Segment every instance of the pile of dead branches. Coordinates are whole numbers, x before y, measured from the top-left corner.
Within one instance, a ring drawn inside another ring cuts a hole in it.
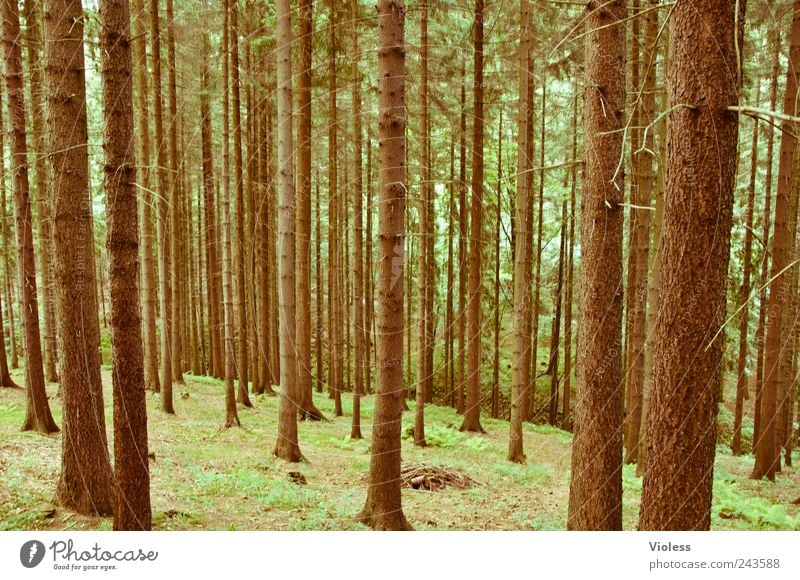
[[[480,484],[468,476],[459,473],[451,469],[419,463],[413,463],[411,464],[404,464],[401,468],[401,474],[402,486],[420,490],[439,491],[448,486],[458,489],[467,489]]]

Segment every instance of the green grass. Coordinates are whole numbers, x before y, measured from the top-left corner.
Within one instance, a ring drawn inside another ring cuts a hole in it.
[[[276,529],[281,530],[364,530],[354,519],[365,500],[374,397],[362,398],[362,440],[350,440],[351,402],[349,395],[343,398],[345,416],[336,418],[332,401],[324,394],[315,394],[315,402],[330,421],[299,423],[300,446],[307,461],[290,465],[272,456],[276,435],[278,397],[254,396],[255,409],[239,409],[243,428],[223,429],[224,395],[221,381],[186,374],[186,385],[175,385],[176,417],[159,412],[159,394],[148,394],[150,450],[156,455],[151,467],[154,528],[161,530],[217,529],[222,530]],[[428,463],[452,468],[475,479],[479,486],[463,490],[449,488],[438,492],[404,489],[403,507],[414,528],[424,530],[548,530],[565,529],[569,487],[571,433],[545,425],[524,425],[526,465],[507,463],[508,422],[482,417],[486,435],[460,433],[461,417],[450,408],[432,405],[425,409],[427,449],[416,448],[407,432],[413,424],[413,401],[412,410],[403,417],[402,461]],[[110,519],[79,517],[52,504],[60,466],[61,435],[47,437],[18,431],[24,417],[24,391],[1,389],[0,402],[0,529],[110,529]],[[775,484],[748,480],[753,458],[718,454],[714,490],[712,529],[799,529],[800,507],[790,504],[800,491],[798,473],[786,468]],[[625,466],[623,473],[623,519],[626,529],[635,529],[642,479],[635,476],[635,466]],[[112,434],[110,372],[104,369],[106,416],[110,439]],[[49,385],[50,401],[56,421],[61,424],[61,411],[55,385]],[[297,470],[308,480],[306,485],[295,484],[287,474]]]

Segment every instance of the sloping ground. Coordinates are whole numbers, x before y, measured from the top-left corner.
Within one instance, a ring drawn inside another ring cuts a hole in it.
[[[187,376],[187,385],[175,385],[176,417],[166,416],[158,410],[158,394],[149,394],[152,494],[155,529],[340,530],[365,529],[353,519],[365,500],[374,396],[362,401],[364,441],[350,441],[349,397],[344,398],[346,416],[334,419],[332,402],[323,394],[316,395],[316,403],[331,421],[300,423],[301,448],[308,461],[298,466],[276,460],[272,455],[276,434],[278,398],[254,397],[255,409],[240,409],[242,429],[219,429],[225,413],[222,386],[217,380]],[[526,466],[512,465],[506,461],[508,426],[505,421],[482,419],[487,435],[466,435],[457,431],[461,418],[450,408],[430,406],[426,410],[428,449],[416,449],[409,437],[403,440],[403,462],[442,466],[474,479],[478,484],[466,489],[447,487],[438,491],[403,489],[405,515],[416,529],[463,530],[549,530],[565,529],[570,467],[570,434],[547,426],[525,425]],[[48,437],[18,431],[24,416],[24,392],[0,388],[0,529],[110,529],[110,519],[87,518],[66,512],[50,503],[60,467],[60,435]],[[747,480],[752,459],[717,455],[713,529],[800,529],[800,506],[790,504],[800,493],[800,474],[786,469],[775,484]],[[626,529],[635,529],[641,484],[632,465],[624,470],[624,522]],[[110,372],[105,370],[107,427],[111,436]],[[53,395],[50,400],[57,423],[61,422],[60,400]],[[404,433],[413,425],[413,413],[404,416]],[[307,483],[296,483],[289,472],[300,472]]]

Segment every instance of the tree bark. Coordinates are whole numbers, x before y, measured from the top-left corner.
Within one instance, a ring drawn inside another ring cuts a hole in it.
[[[280,281],[279,306],[280,330],[280,379],[281,393],[279,411],[278,437],[274,453],[278,457],[293,463],[303,459],[298,443],[297,424],[297,407],[301,399],[297,391],[296,371],[295,318],[295,275],[294,170],[294,154],[291,61],[292,34],[290,0],[277,0],[278,25],[277,29],[278,149],[279,171],[277,184],[279,196],[279,253],[278,276]]]
[[[53,198],[56,284],[61,352],[59,373],[63,410],[62,459],[56,498],[59,504],[85,515],[108,515],[112,512],[113,480],[107,445],[99,353],[100,343],[93,243],[93,229],[88,174],[88,133],[86,111],[83,12],[80,0],[48,0],[45,4],[46,56],[46,79],[49,110],[48,125],[51,139],[50,160],[54,178]]]
[[[572,164],[570,170],[570,183],[569,237],[566,266],[567,270],[566,279],[564,324],[564,372],[561,429],[568,430],[572,429],[571,412],[572,344],[573,297],[574,279],[574,258],[576,211],[577,179],[577,131],[578,101],[579,97],[576,84],[573,100],[572,138]]]
[[[654,349],[647,444],[647,457],[639,519],[639,530],[707,530],[710,524],[713,472],[723,339],[718,331],[724,323],[737,142],[737,118],[726,109],[736,103],[739,84],[735,74],[718,74],[722,70],[739,70],[734,49],[735,3],[701,0],[692,4],[676,4],[670,20],[670,57],[668,77],[667,170],[661,250],[661,290]]]
[[[105,188],[107,196],[108,224],[106,244],[110,262],[111,323],[113,368],[112,376],[114,401],[114,459],[116,486],[113,526],[115,530],[149,530],[151,526],[150,486],[142,329],[140,312],[137,196],[133,130],[132,62],[129,0],[102,0],[100,4],[101,35],[100,39],[102,64],[105,150]]]
[[[405,144],[405,83],[404,2],[400,0],[378,0],[378,18],[379,158],[379,281],[378,386],[374,420],[372,449],[366,505],[356,518],[377,530],[412,530],[402,510],[400,473],[401,463],[401,429],[403,382],[403,332],[405,207],[406,185]]]
[[[619,386],[621,382],[622,265],[623,173],[617,166],[623,147],[622,127],[625,103],[625,29],[620,25],[625,16],[625,2],[614,0],[599,8],[593,5],[586,22],[587,35],[585,56],[586,84],[584,99],[585,150],[582,204],[581,250],[583,262],[580,301],[577,369],[579,384],[576,401],[568,518],[567,527],[571,530],[620,530],[622,526],[622,443],[623,401]]]
[[[458,370],[456,408],[459,414],[464,414],[465,408],[465,395],[466,375],[465,368],[467,347],[466,342],[467,294],[468,274],[469,270],[468,253],[469,218],[466,196],[467,185],[466,176],[466,84],[465,60],[462,56],[461,65],[460,122],[459,137],[459,174],[458,185],[459,207],[459,233],[458,256],[459,269],[458,294]]]

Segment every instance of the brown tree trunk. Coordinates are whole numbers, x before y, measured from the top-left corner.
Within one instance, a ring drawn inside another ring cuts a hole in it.
[[[734,2],[699,0],[692,5],[676,4],[670,20],[670,57],[668,77],[668,103],[667,182],[665,194],[661,254],[661,292],[654,348],[647,445],[647,464],[644,474],[639,530],[707,530],[710,526],[712,485],[723,339],[719,331],[724,322],[737,142],[737,118],[726,109],[737,103],[738,81],[734,75],[720,75],[719,70],[736,70],[738,65],[734,51]]]
[[[364,375],[365,334],[364,329],[363,234],[363,218],[362,131],[361,106],[361,94],[359,64],[358,24],[360,23],[360,14],[357,0],[351,0],[353,51],[352,63],[353,81],[352,97],[353,103],[353,132],[354,154],[353,162],[354,180],[354,216],[353,220],[354,250],[353,266],[354,286],[354,317],[353,321],[354,343],[354,375],[353,408],[351,439],[362,439],[361,426],[360,399],[364,391],[363,379]]]
[[[625,463],[637,462],[642,418],[642,407],[644,376],[644,358],[648,284],[648,263],[650,248],[651,202],[654,180],[651,151],[655,148],[653,130],[647,130],[637,137],[637,146],[632,155],[632,164],[635,168],[632,206],[630,211],[631,219],[631,237],[629,267],[634,274],[628,278],[628,309],[626,323],[627,342],[625,355],[626,369],[626,421],[624,435]],[[648,127],[655,117],[656,65],[658,17],[655,9],[645,14],[645,50],[642,62],[644,80],[639,104],[636,108],[638,120],[633,123]],[[639,91],[638,82],[634,88]]]
[[[316,256],[315,270],[316,292],[316,310],[315,333],[316,359],[316,391],[319,393],[323,392],[323,386],[325,381],[324,374],[324,358],[323,353],[325,349],[324,328],[323,277],[322,269],[321,212],[321,204],[320,181],[319,176],[317,171],[316,185],[315,214],[315,234]]]
[[[750,278],[752,265],[753,218],[758,160],[759,122],[754,119],[751,152],[751,160],[750,177],[745,212],[745,229],[743,277],[739,295],[740,315],[736,394],[734,416],[732,447],[732,454],[741,455],[741,433],[744,403],[748,379],[746,372],[748,346],[747,342],[749,321]],[[759,106],[760,84],[757,82],[755,104]]]
[[[51,207],[52,201],[48,187],[49,182],[46,167],[44,125],[46,114],[44,102],[41,59],[42,43],[40,3],[29,0],[25,0],[24,5],[26,28],[26,40],[28,60],[30,96],[32,111],[32,134],[35,156],[33,165],[35,174],[36,194],[40,243],[38,249],[42,283],[41,291],[44,319],[45,377],[47,382],[56,382],[58,378],[56,369],[57,361],[57,346],[55,322],[55,302],[53,296],[53,267],[52,250],[53,244]]]
[[[378,0],[378,31],[379,135],[379,271],[378,288],[379,294],[378,373],[378,386],[375,410],[369,482],[365,506],[357,518],[376,530],[412,530],[402,510],[400,470],[401,466],[401,426],[403,386],[403,333],[405,206],[406,189],[405,152],[405,85],[404,2],[400,0]]]
[[[414,444],[421,447],[426,447],[424,423],[424,410],[426,399],[426,390],[433,386],[428,374],[427,361],[429,345],[428,322],[432,310],[428,303],[429,293],[428,289],[430,272],[427,248],[430,231],[429,221],[430,171],[428,164],[430,142],[428,110],[428,11],[427,0],[420,0],[420,55],[421,81],[420,88],[421,138],[419,225],[418,282],[419,293],[418,310],[418,344],[415,417]]]
[[[785,288],[791,271],[784,272],[789,262],[792,241],[789,236],[791,199],[795,195],[792,191],[792,172],[797,138],[796,133],[797,124],[793,123],[782,133],[780,151],[772,249],[772,262],[770,272],[770,289],[767,308],[766,331],[763,389],[760,412],[760,429],[755,445],[755,463],[752,475],[754,479],[765,478],[774,480],[775,472],[780,460],[779,447],[776,438],[776,422],[778,418],[779,369],[782,349],[787,348],[788,325],[784,324],[788,319]],[[790,49],[783,112],[794,117],[797,110],[796,98],[800,60],[800,0],[793,1],[793,14],[790,38]]]
[[[623,174],[616,169],[623,147],[622,129],[625,101],[625,30],[620,24],[625,17],[625,2],[614,0],[588,15],[585,59],[586,83],[584,98],[585,151],[582,204],[581,260],[583,264],[580,300],[577,368],[579,385],[576,402],[569,503],[568,530],[620,530],[622,526],[622,443],[623,402],[620,389],[621,377],[622,268]]]
[[[25,351],[26,416],[22,427],[23,431],[34,430],[44,434],[54,433],[59,430],[52,416],[47,398],[43,365],[38,314],[38,305],[30,194],[29,189],[26,132],[26,109],[24,94],[18,3],[6,0],[2,3],[3,29],[3,48],[5,59],[5,83],[7,95],[7,107],[10,130],[9,136],[11,153],[18,262],[18,279],[20,287],[20,308],[22,312],[23,332]]]
[[[566,279],[564,323],[564,370],[561,429],[568,430],[572,429],[571,412],[572,350],[572,337],[574,269],[575,223],[577,218],[576,212],[577,178],[577,131],[578,101],[579,97],[576,84],[573,101],[572,138],[572,163],[570,171],[570,182],[569,237],[566,266],[567,270]]]
[[[372,394],[372,370],[376,361],[373,358],[373,338],[375,334],[374,325],[375,321],[374,306],[373,253],[373,205],[372,186],[373,182],[372,173],[372,143],[370,134],[368,131],[367,150],[367,191],[365,272],[365,325],[366,329],[365,348],[365,393]]]
[[[482,336],[481,329],[482,264],[483,202],[483,158],[484,116],[483,90],[484,0],[475,0],[473,33],[474,53],[473,113],[474,117],[473,124],[471,200],[471,229],[469,273],[468,348],[468,380],[466,406],[461,431],[478,432],[485,432],[480,422],[481,393],[480,377]]]
[[[157,240],[159,251],[159,299],[162,322],[161,335],[161,407],[164,412],[174,415],[172,388],[173,378],[172,311],[172,289],[170,265],[170,243],[169,199],[168,194],[170,190],[167,166],[166,144],[164,140],[161,62],[161,43],[159,17],[159,0],[150,0],[150,10],[152,45],[151,56],[152,62],[155,141],[157,156],[158,191],[157,200]]]
[[[529,167],[528,146],[528,125],[532,122],[528,90],[529,80],[528,56],[530,48],[530,5],[528,0],[520,0],[520,27],[518,100],[518,132],[515,215],[514,264],[514,307],[513,314],[514,336],[514,351],[512,361],[511,422],[510,427],[508,460],[517,463],[525,463],[522,426],[527,410],[523,405],[525,399],[523,394],[528,388],[530,379],[531,333],[531,279],[529,250],[530,226],[528,176]]]
[[[491,403],[491,418],[499,418],[499,398],[500,392],[499,375],[500,353],[500,246],[501,221],[502,176],[502,141],[503,137],[502,122],[502,109],[499,118],[498,147],[498,168],[495,213],[494,250],[494,267],[494,338],[493,361],[493,373]]]
[[[548,419],[550,425],[557,426],[558,400],[559,383],[558,376],[559,348],[561,321],[562,297],[564,277],[564,267],[566,248],[567,226],[567,203],[565,199],[562,203],[562,216],[559,255],[555,293],[554,299],[555,307],[551,337],[549,371],[551,380]]]
[[[531,383],[528,399],[528,406],[525,419],[532,420],[536,412],[536,391],[538,375],[539,323],[541,287],[541,268],[543,220],[544,183],[546,110],[546,76],[542,83],[543,90],[540,126],[539,186],[538,193],[537,223],[534,286],[532,326]],[[531,107],[533,107],[533,100],[531,95]]]
[[[49,0],[45,3],[46,57],[46,76],[49,111],[48,123],[51,139],[50,160],[54,178],[53,196],[56,284],[61,352],[59,372],[63,411],[62,460],[56,497],[59,504],[85,515],[107,515],[112,512],[113,480],[107,445],[99,355],[100,344],[93,244],[91,204],[88,175],[88,135],[86,111],[83,13],[80,0]]]
[[[21,388],[13,380],[10,375],[9,370],[7,356],[5,347],[4,326],[2,310],[2,296],[0,296],[0,338],[2,338],[2,345],[0,345],[0,387],[11,388]]]
[[[279,253],[278,276],[280,280],[279,308],[280,326],[280,356],[281,360],[280,379],[281,392],[279,414],[278,436],[274,452],[277,457],[292,462],[299,462],[303,458],[298,444],[297,423],[297,408],[300,398],[297,389],[296,373],[295,316],[295,268],[294,177],[294,146],[292,118],[293,111],[292,94],[291,59],[292,36],[290,0],[277,0],[277,31],[278,149],[279,171],[277,184],[279,195]]]
[[[140,313],[137,198],[133,132],[133,98],[131,82],[132,65],[129,0],[102,0],[100,4],[100,39],[103,79],[104,137],[106,159],[105,170],[105,190],[107,195],[108,225],[106,245],[110,261],[109,274],[110,281],[114,411],[114,459],[116,486],[113,526],[115,530],[149,530],[151,526],[150,486],[142,329]]]
[[[301,0],[300,7],[298,97],[298,183],[296,231],[297,257],[297,333],[296,342],[298,351],[297,366],[297,388],[301,398],[301,407],[299,411],[302,418],[318,420],[325,418],[315,406],[312,395],[311,338],[310,251],[311,229],[311,144],[312,110],[311,106],[312,68],[312,0]]]
[[[453,355],[454,305],[453,288],[454,284],[453,275],[454,266],[453,261],[454,210],[455,204],[454,196],[455,176],[455,142],[451,137],[449,156],[450,170],[448,184],[448,208],[447,212],[448,222],[447,247],[447,282],[445,308],[445,321],[444,338],[445,342],[444,359],[444,380],[443,380],[445,399],[449,405],[455,407],[454,359]]]
[[[467,288],[469,267],[468,260],[468,233],[469,229],[468,214],[468,208],[466,198],[466,83],[465,60],[462,56],[461,65],[460,122],[459,137],[459,174],[458,185],[459,207],[459,233],[458,256],[459,269],[458,282],[458,342],[459,346],[458,359],[458,370],[456,408],[459,414],[463,414],[465,409],[465,394],[466,372],[465,373],[466,349]]]

